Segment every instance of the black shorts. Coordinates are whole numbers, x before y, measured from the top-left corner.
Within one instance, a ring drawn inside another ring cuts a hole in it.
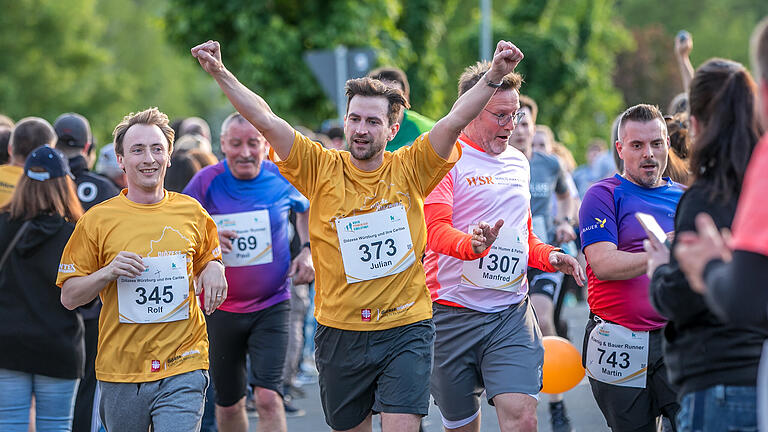
[[[662,355],[662,330],[649,331],[648,370],[646,388],[621,387],[601,382],[590,377],[589,380],[593,395],[609,427],[615,432],[654,430],[656,417],[663,414],[674,425],[679,406],[677,402],[677,393],[669,382],[666,369]],[[590,318],[587,324],[582,353],[582,362],[585,363],[589,335],[597,324],[593,319],[594,315],[590,313]]]
[[[210,346],[210,372],[215,391],[215,400],[217,405],[226,407],[233,405],[246,395],[248,384],[272,390],[282,395],[283,391],[283,371],[288,342],[288,333],[290,305],[287,300],[262,310],[248,313],[235,313],[218,310],[206,317]],[[246,370],[246,354],[250,354],[250,376]]]
[[[429,407],[429,383],[432,364],[435,329],[434,322],[430,319],[399,327],[375,331],[349,331],[318,325],[315,337],[315,359],[318,370],[322,404],[327,424],[335,430],[345,430],[353,428],[363,422],[371,412],[379,412],[427,415]]]

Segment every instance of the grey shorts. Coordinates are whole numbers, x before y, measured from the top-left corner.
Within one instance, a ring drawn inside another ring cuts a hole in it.
[[[429,406],[429,379],[432,363],[435,328],[431,319],[380,331],[349,331],[318,325],[315,337],[315,359],[319,374],[321,400],[327,424],[335,430],[348,430],[358,425],[372,412],[399,413],[427,415]]]
[[[123,432],[147,432],[151,425],[153,432],[191,431],[200,431],[206,390],[209,384],[209,378],[207,370],[196,370],[155,381],[139,383],[119,383],[99,381],[101,397],[99,410],[102,422],[108,432],[118,431]]]
[[[662,415],[674,422],[680,407],[677,401],[677,395],[668,378],[663,356],[661,329],[649,332],[648,370],[646,388],[623,387],[601,382],[590,377],[589,380],[593,395],[609,427],[614,431],[637,431],[654,430],[656,417]],[[586,353],[588,337],[596,325],[591,313],[587,324],[582,352]],[[582,362],[585,363],[585,354],[582,354]]]
[[[517,393],[535,395],[541,390],[542,384],[543,351],[542,338],[530,300],[527,296],[523,301],[497,313],[484,313],[464,308],[433,304],[433,318],[436,328],[434,367],[431,378],[431,391],[444,419],[450,421],[464,420],[477,412],[480,407],[480,396],[485,389],[490,405],[494,396],[505,393]]]

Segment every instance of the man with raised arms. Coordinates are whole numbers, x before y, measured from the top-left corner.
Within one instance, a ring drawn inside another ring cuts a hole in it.
[[[95,368],[101,394],[100,414],[107,431],[145,432],[151,427],[156,432],[199,431],[208,379],[208,340],[204,315],[194,295],[204,292],[206,313],[211,314],[226,298],[227,288],[215,223],[197,201],[190,197],[164,190],[163,181],[173,147],[174,133],[165,114],[153,107],[144,111],[126,116],[114,131],[115,150],[120,166],[126,172],[127,188],[117,196],[93,207],[80,219],[62,255],[57,282],[62,289],[61,304],[70,309],[89,303],[98,295],[103,304],[99,322],[98,351]]]
[[[344,128],[350,151],[327,150],[298,133],[286,122],[274,114],[264,100],[241,84],[223,65],[218,42],[209,41],[191,49],[203,68],[213,76],[237,110],[263,134],[272,147],[271,155],[286,178],[310,200],[310,239],[316,272],[316,317],[319,324],[315,339],[322,401],[327,423],[335,430],[371,431],[371,413],[381,412],[384,432],[418,430],[421,416],[427,415],[434,329],[429,293],[420,259],[427,243],[422,201],[442,179],[461,155],[461,148],[456,141],[462,129],[480,113],[508,73],[512,72],[524,55],[506,40],[498,43],[491,68],[479,83],[459,98],[450,112],[410,146],[390,154],[384,147],[398,133],[400,111],[408,105],[401,92],[371,78],[352,79],[346,83],[347,107]]]
[[[490,404],[495,405],[501,431],[537,431],[536,405],[542,382],[543,350],[541,333],[528,294],[527,270],[529,265],[547,271],[561,271],[573,275],[580,284],[584,279],[583,272],[575,259],[540,241],[532,231],[530,180],[530,167],[525,154],[507,143],[522,114],[518,94],[522,79],[516,72],[503,77],[502,84],[479,115],[466,126],[459,138],[463,156],[425,200],[425,210],[428,232],[428,247],[425,263],[428,284],[434,301],[433,308],[436,329],[435,362],[431,380],[431,391],[440,410],[446,431],[480,431],[480,402],[483,389]],[[468,67],[459,79],[459,95],[463,94],[474,86],[490,68],[487,62]]]

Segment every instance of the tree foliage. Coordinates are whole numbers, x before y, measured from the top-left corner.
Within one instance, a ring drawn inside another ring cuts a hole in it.
[[[182,46],[188,47],[207,39],[221,40],[225,63],[246,85],[263,94],[275,111],[293,122],[315,127],[323,119],[333,117],[333,106],[325,97],[301,56],[306,50],[331,49],[338,44],[354,47],[370,46],[377,50],[380,64],[394,65],[405,69],[411,83],[411,103],[418,112],[437,118],[446,114],[455,100],[457,79],[464,68],[477,60],[480,14],[477,2],[462,2],[458,0],[377,0],[366,2],[347,0],[332,1],[296,0],[253,2],[246,0],[171,0],[168,18],[173,37]],[[616,53],[632,45],[628,33],[612,21],[613,0],[548,0],[539,2],[514,1],[494,4],[493,39],[506,38],[519,45],[527,55],[519,69],[527,76],[524,91],[537,99],[541,107],[541,119],[556,131],[560,139],[576,151],[578,157],[591,136],[608,135],[611,119],[623,106],[620,93],[614,89],[611,78]]]
[[[27,116],[39,116],[53,122],[59,114],[70,111],[79,112],[89,119],[98,142],[109,142],[112,130],[125,114],[155,105],[171,116],[192,115],[207,115],[224,103],[221,94],[208,79],[199,75],[197,67],[189,55],[168,44],[165,31],[163,2],[110,0],[15,0],[2,8],[0,16],[0,48],[7,60],[0,62],[0,112],[17,119]]]
[[[768,14],[768,2],[761,0],[731,0],[727,2],[719,0],[673,1],[621,0],[617,5],[616,14],[633,33],[637,41],[637,51],[625,53],[619,58],[616,73],[616,83],[626,97],[628,103],[644,102],[657,104],[664,109],[672,98],[683,89],[674,54],[674,36],[683,28],[691,33],[694,41],[691,59],[694,68],[710,58],[717,57],[729,58],[749,66],[748,42],[752,30],[759,20]]]

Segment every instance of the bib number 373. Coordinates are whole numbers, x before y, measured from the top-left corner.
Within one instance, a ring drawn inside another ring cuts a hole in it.
[[[187,319],[189,315],[189,284],[186,261],[186,255],[176,254],[170,256],[142,258],[147,268],[139,277],[131,279],[125,277],[121,277],[117,279],[119,319],[121,323],[152,323],[169,322]]]
[[[348,283],[354,283],[388,276],[402,272],[415,262],[415,256],[405,209],[400,205],[396,205],[387,209],[358,216],[352,216],[336,220],[336,226],[345,273]]]
[[[586,360],[586,370],[590,377],[608,384],[625,387],[646,388],[646,383],[648,356],[649,332],[636,332],[616,324],[601,321],[590,333],[587,347]]]

